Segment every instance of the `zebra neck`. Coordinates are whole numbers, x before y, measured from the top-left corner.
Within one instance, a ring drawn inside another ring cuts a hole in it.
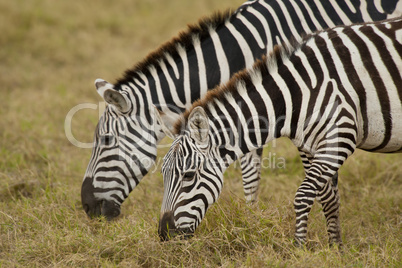
[[[216,145],[220,150],[222,158],[229,157],[234,160],[240,156],[257,149],[274,139],[281,137],[295,138],[297,130],[297,125],[301,108],[299,104],[301,96],[299,88],[293,84],[289,84],[287,80],[292,77],[290,71],[283,64],[289,60],[287,55],[280,57],[281,52],[277,51],[278,55],[270,60],[258,61],[253,70],[240,72],[225,86],[219,88],[208,94],[204,101],[200,103],[209,117],[212,144]]]
[[[228,164],[237,159],[244,154],[262,147],[271,140],[284,136],[289,137],[290,133],[290,121],[286,117],[286,110],[285,101],[282,94],[276,94],[271,91],[270,94],[274,98],[267,98],[267,94],[257,94],[257,91],[265,90],[261,84],[255,86],[256,91],[248,90],[249,94],[238,94],[228,95],[226,99],[222,101],[216,101],[212,104],[208,105],[205,109],[209,117],[210,123],[210,135],[211,143],[217,146],[219,153],[222,158],[227,160]]]

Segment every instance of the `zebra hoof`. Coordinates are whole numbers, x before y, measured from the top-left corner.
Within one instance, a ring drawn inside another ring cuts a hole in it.
[[[305,248],[306,242],[306,241],[299,238],[295,237],[293,243],[294,246],[298,248]]]
[[[330,240],[329,243],[329,247],[335,249],[337,249],[341,254],[343,251],[343,244],[341,240]]]

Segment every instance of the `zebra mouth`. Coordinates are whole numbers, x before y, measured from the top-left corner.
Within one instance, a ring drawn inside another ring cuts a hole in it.
[[[93,206],[92,207],[87,204],[84,204],[83,207],[87,215],[92,219],[97,218],[101,216],[103,216],[109,221],[119,216],[120,214],[120,206],[116,203],[112,201],[104,200],[100,200]]]
[[[168,241],[174,238],[176,239],[185,240],[191,239],[194,235],[194,233],[189,229],[191,228],[187,228],[183,229],[170,229],[159,234],[162,243],[163,242]]]
[[[194,232],[189,228],[184,228],[186,229],[179,229],[179,233],[178,236],[180,239],[184,239],[185,240],[190,239],[194,236]]]
[[[104,200],[102,200],[101,203],[101,210],[100,208],[101,215],[105,216],[108,221],[109,221],[115,218],[120,215],[120,205],[112,201]]]
[[[165,212],[161,217],[159,224],[158,232],[159,234],[160,239],[162,242],[167,241],[173,238],[186,239],[190,239],[193,235],[194,231],[190,228],[176,228],[174,221],[173,213],[170,210],[169,212]]]

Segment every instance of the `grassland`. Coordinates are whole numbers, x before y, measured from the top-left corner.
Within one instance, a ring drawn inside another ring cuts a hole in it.
[[[80,202],[80,186],[92,150],[75,147],[66,138],[64,124],[67,113],[76,105],[84,103],[97,104],[101,101],[94,88],[93,81],[99,77],[114,82],[124,71],[183,28],[188,23],[195,23],[197,18],[219,9],[238,6],[242,1],[214,0],[189,1],[185,0],[87,1],[16,0],[12,1],[0,0],[0,97],[2,101],[0,108],[0,267],[160,267],[217,267],[262,266],[286,267],[401,267],[402,222],[402,155],[387,155],[371,154],[359,151],[349,159],[340,172],[341,216],[344,244],[343,253],[328,248],[324,220],[319,206],[315,206],[311,216],[307,249],[294,248],[291,242],[294,220],[292,201],[295,192],[302,179],[303,171],[296,151],[288,141],[280,140],[265,151],[268,166],[285,157],[285,168],[269,168],[263,169],[259,201],[250,207],[244,204],[239,167],[233,167],[227,170],[224,190],[218,203],[211,208],[193,239],[161,243],[156,232],[163,188],[160,165],[148,174],[123,205],[121,217],[111,222],[87,219]],[[98,115],[98,110],[81,110],[73,119],[72,130],[76,140],[91,142]],[[161,149],[158,160],[167,151]]]

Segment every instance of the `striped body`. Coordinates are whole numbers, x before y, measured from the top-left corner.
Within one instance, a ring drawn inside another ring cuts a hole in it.
[[[83,207],[89,216],[105,215],[109,220],[120,214],[120,206],[147,173],[156,159],[158,142],[165,136],[160,125],[156,123],[153,104],[163,111],[163,120],[165,124],[172,124],[197,99],[204,96],[208,90],[221,83],[227,82],[232,74],[242,69],[251,67],[255,59],[270,51],[276,43],[286,42],[293,37],[299,38],[304,33],[309,33],[315,30],[342,24],[383,19],[401,14],[400,2],[395,0],[335,1],[325,1],[268,0],[264,1],[248,1],[232,14],[228,12],[202,20],[199,25],[193,26],[148,56],[114,84],[99,79],[95,83],[99,94],[104,98],[108,105],[95,131],[93,152],[84,177],[81,194]],[[241,162],[246,199],[250,201],[255,198],[259,180],[259,165],[261,149],[244,155]]]
[[[256,63],[251,71],[246,70],[234,76],[226,86],[219,87],[208,93],[205,98],[196,103],[185,116],[185,123],[177,123],[176,130],[179,134],[165,158],[162,169],[165,189],[159,231],[163,240],[179,233],[192,234],[201,221],[210,205],[216,201],[221,191],[223,173],[228,166],[239,157],[279,137],[288,137],[307,158],[304,164],[306,177],[297,191],[294,204],[296,213],[296,242],[300,244],[306,241],[308,215],[316,197],[321,204],[327,221],[330,243],[341,244],[339,217],[339,198],[336,187],[337,171],[356,148],[377,152],[402,152],[402,17],[388,21],[333,28],[308,36],[293,48],[279,47],[268,57]]]

